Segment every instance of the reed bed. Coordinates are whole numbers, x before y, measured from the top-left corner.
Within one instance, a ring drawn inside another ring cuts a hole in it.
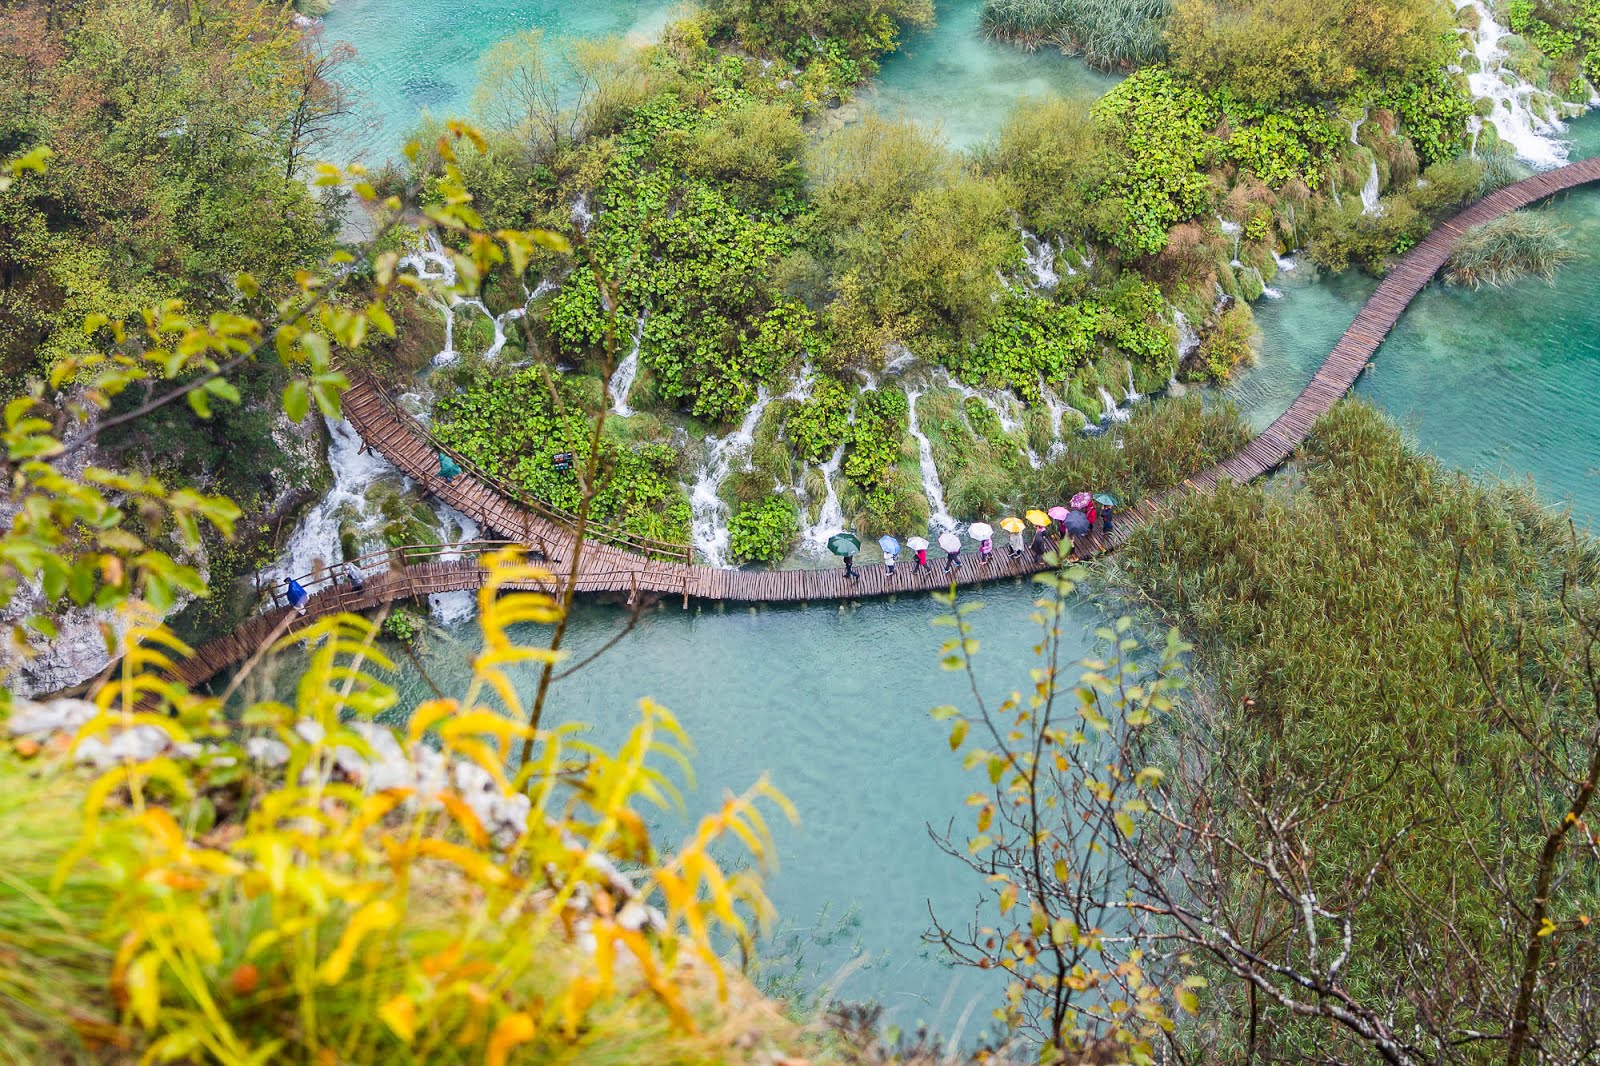
[[[1461,238],[1445,267],[1444,274],[1446,282],[1478,289],[1484,286],[1499,287],[1526,277],[1536,276],[1552,283],[1556,271],[1574,258],[1575,254],[1568,241],[1568,230],[1541,211],[1524,210],[1511,213],[1477,227]]]
[[[1103,69],[1126,69],[1159,61],[1165,57],[1164,24],[1171,11],[1170,0],[985,0],[981,12],[982,25],[991,36],[1028,48],[1055,46],[1069,52],[1081,53],[1088,62]]]

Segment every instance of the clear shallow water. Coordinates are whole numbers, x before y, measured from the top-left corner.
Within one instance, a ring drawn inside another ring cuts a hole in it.
[[[1078,59],[1066,56],[1055,49],[1042,49],[1032,53],[986,39],[979,23],[980,0],[946,0],[936,4],[938,22],[931,30],[908,37],[899,52],[885,59],[876,86],[862,96],[863,104],[891,117],[902,116],[940,131],[953,147],[967,148],[992,136],[1019,100],[1053,95],[1092,99],[1104,94],[1119,78],[1097,72]]]
[[[363,121],[337,145],[340,158],[353,159],[359,154],[372,164],[397,154],[426,111],[440,118],[466,115],[477,80],[477,64],[484,52],[495,43],[525,29],[543,29],[550,38],[595,39],[615,36],[643,40],[653,37],[665,24],[673,5],[667,0],[398,0],[336,0],[322,30],[330,42],[347,42],[356,48],[356,59],[343,73],[341,81],[362,96]]]
[[[638,698],[649,696],[675,712],[695,744],[696,787],[686,794],[687,818],[673,812],[656,819],[657,843],[669,847],[729,791],[742,792],[764,772],[794,802],[803,822],[792,827],[769,808],[780,866],[767,882],[780,924],[761,949],[766,974],[781,992],[831,986],[846,964],[859,960],[837,989],[845,999],[878,999],[903,1028],[925,1021],[942,1033],[976,1037],[1001,1001],[1002,985],[993,975],[949,967],[921,937],[930,928],[929,905],[947,923],[969,921],[982,892],[981,880],[938,850],[927,833],[955,819],[957,833],[973,825],[963,799],[987,783],[980,771],[966,772],[948,746],[948,726],[931,720],[928,710],[941,704],[972,705],[964,676],[941,670],[936,652],[951,630],[931,624],[943,609],[926,596],[848,606],[766,609],[662,606],[645,614],[636,629],[594,665],[555,686],[546,723],[583,722],[595,741],[614,748],[637,717]],[[1037,587],[1008,581],[965,597],[986,604],[974,617],[980,641],[979,679],[987,699],[1027,689],[1038,629],[1031,619]],[[477,649],[475,627],[470,623],[427,636],[420,657],[427,674],[448,694],[464,692],[468,656]],[[567,645],[576,663],[617,634],[625,615],[613,607],[584,606],[575,611]],[[1086,596],[1063,627],[1085,637],[1065,650],[1069,661],[1091,652],[1088,635],[1103,615]],[[432,694],[414,668],[404,667],[400,680],[404,713]],[[287,662],[275,686],[280,692],[295,668]],[[530,669],[520,690],[532,693],[536,674]]]
[[[1600,523],[1600,188],[1565,193],[1544,207],[1571,230],[1569,239],[1578,257],[1557,273],[1553,286],[1534,278],[1500,289],[1467,290],[1434,282],[1416,299],[1379,350],[1354,391],[1395,416],[1422,446],[1456,468],[1501,477],[1530,477],[1550,502],[1571,507],[1580,522]],[[1353,319],[1377,283],[1355,275],[1318,280],[1307,264],[1274,282],[1286,297],[1255,305],[1263,337],[1261,360],[1229,390],[1259,428],[1285,409]],[[1574,124],[1575,159],[1600,143],[1600,121],[1591,116]]]

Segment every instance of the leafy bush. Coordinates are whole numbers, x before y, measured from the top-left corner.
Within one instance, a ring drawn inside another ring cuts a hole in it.
[[[730,551],[733,558],[740,561],[779,562],[784,558],[793,542],[799,524],[799,512],[797,500],[791,494],[773,493],[757,504],[747,504],[736,509],[729,520]]]
[[[1102,183],[1109,162],[1106,147],[1095,126],[1089,106],[1080,100],[1050,97],[1040,100],[1024,99],[1014,107],[1002,125],[995,145],[980,152],[981,169],[1007,180],[1025,225],[1042,234],[1075,237],[1087,231],[1090,199],[1094,190]]]
[[[1092,301],[1066,306],[1047,298],[1014,290],[1007,290],[981,342],[958,365],[959,376],[971,384],[1009,387],[1030,400],[1038,400],[1041,378],[1046,384],[1063,385],[1090,362],[1102,321],[1102,306]]]
[[[899,460],[903,444],[909,430],[909,408],[905,393],[896,389],[880,388],[861,392],[849,437],[850,446],[843,465],[846,477],[868,491],[886,486]]]
[[[1314,190],[1321,185],[1325,166],[1346,135],[1347,130],[1337,125],[1319,108],[1301,106],[1227,115],[1231,131],[1225,142],[1227,159],[1253,173],[1269,186],[1278,187],[1291,180],[1297,180]]]
[[[425,630],[425,623],[412,612],[403,608],[394,610],[383,619],[381,631],[384,636],[404,644],[411,644],[416,642]]]
[[[784,425],[784,434],[798,459],[813,462],[821,462],[829,458],[848,435],[850,426],[851,393],[836,377],[818,376],[808,397],[794,406],[788,415]]]
[[[585,411],[593,402],[592,390],[586,392],[582,383],[564,376],[554,379],[562,397],[559,414],[543,369],[534,366],[507,377],[478,378],[460,392],[439,398],[433,430],[441,441],[490,472],[504,478],[533,497],[570,510],[580,505],[581,487],[572,473],[555,470],[553,459],[557,452],[572,452],[578,465],[588,462],[593,427]],[[679,479],[681,455],[666,443],[631,442],[624,446],[603,440],[599,491],[591,506],[594,517],[644,537],[678,543],[689,540],[690,508]]]
[[[1441,163],[1457,155],[1466,132],[1467,119],[1472,113],[1472,103],[1461,75],[1451,73],[1441,65],[1431,71],[1389,83],[1377,99],[1377,105],[1395,112],[1424,165]]]
[[[1459,239],[1444,270],[1444,277],[1449,283],[1477,288],[1487,285],[1496,287],[1526,276],[1537,276],[1552,282],[1557,269],[1574,258],[1575,254],[1567,239],[1568,231],[1542,212],[1523,210],[1508,214],[1470,230]]]
[[[1165,248],[1169,227],[1203,212],[1212,201],[1212,184],[1205,171],[1218,157],[1218,142],[1209,134],[1217,116],[1214,105],[1196,89],[1181,83],[1165,68],[1149,67],[1130,76],[1097,101],[1092,112],[1117,156],[1096,196],[1106,214],[1098,221],[1108,239],[1118,248],[1133,255],[1153,255]]]
[[[1255,355],[1254,345],[1258,335],[1252,312],[1247,304],[1236,302],[1220,315],[1217,323],[1203,336],[1191,359],[1195,362],[1195,370],[1185,375],[1190,378],[1221,382],[1226,381],[1238,367],[1253,362]]]

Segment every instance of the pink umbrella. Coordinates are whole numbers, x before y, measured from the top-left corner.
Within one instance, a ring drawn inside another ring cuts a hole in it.
[[[1061,521],[1065,520],[1070,510],[1064,506],[1057,505],[1051,508],[1047,513],[1049,517],[1057,521]]]
[[[1079,492],[1071,498],[1070,503],[1071,507],[1075,509],[1086,509],[1092,501],[1091,495],[1087,492]]]

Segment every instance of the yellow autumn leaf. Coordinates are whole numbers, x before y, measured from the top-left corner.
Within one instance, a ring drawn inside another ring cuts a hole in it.
[[[369,933],[389,928],[398,923],[399,915],[393,905],[386,900],[380,899],[367,904],[356,911],[349,921],[334,952],[326,959],[318,971],[318,977],[324,984],[333,985],[342,980],[352,963],[354,954],[361,942]]]
[[[410,996],[401,994],[392,998],[380,1006],[378,1010],[379,1018],[402,1040],[409,1044],[414,1040],[416,1021],[416,1005]]]
[[[512,1048],[529,1041],[534,1037],[536,1030],[533,1019],[525,1012],[516,1012],[502,1017],[496,1025],[488,1043],[484,1066],[504,1066]]]

